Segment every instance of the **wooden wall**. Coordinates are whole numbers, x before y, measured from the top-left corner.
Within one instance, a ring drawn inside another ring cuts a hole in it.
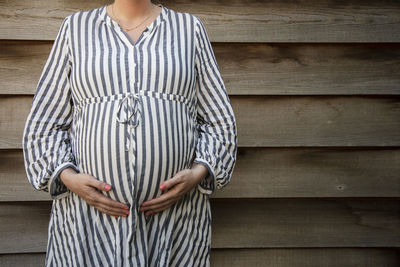
[[[205,23],[229,94],[237,117],[239,140],[238,160],[230,185],[212,195],[213,235],[212,266],[282,266],[327,267],[340,266],[389,267],[400,266],[400,16],[400,2],[395,0],[355,0],[339,1],[315,0],[181,1],[160,1],[168,8],[198,15]],[[51,203],[46,193],[35,191],[28,182],[24,171],[21,146],[22,131],[30,106],[37,81],[62,19],[73,12],[98,7],[111,1],[37,1],[0,1],[0,137],[0,266],[43,266],[47,237],[47,229]]]

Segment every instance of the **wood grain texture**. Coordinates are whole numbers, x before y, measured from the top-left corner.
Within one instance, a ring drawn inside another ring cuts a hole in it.
[[[295,147],[299,146],[306,147],[335,146],[351,147],[366,146],[377,146],[381,147],[392,146],[398,146],[400,142],[400,98],[372,97],[358,97],[326,96],[320,97],[300,96],[296,97],[274,96],[262,96],[256,97],[247,96],[243,97],[232,97],[231,102],[237,118],[239,142],[239,146],[258,147]]]
[[[336,146],[352,147],[361,146],[370,146],[383,147],[400,145],[400,98],[389,97],[329,96],[232,96],[231,101],[238,125],[238,146],[249,147],[290,147],[303,146],[307,147]],[[0,101],[0,122],[2,126],[0,130],[0,149],[13,149],[22,147],[22,136],[24,124],[30,109],[32,96],[1,96]]]
[[[217,198],[273,198],[298,197],[400,197],[400,149],[380,149],[316,148],[238,148],[238,157],[231,181],[225,188],[216,191],[212,197]]]
[[[189,0],[183,1],[171,0],[166,3],[162,2],[166,7],[182,12],[188,12],[196,15],[204,21],[211,40],[217,42],[400,42],[400,5],[398,1],[392,0],[383,0],[378,2],[370,0],[363,1],[359,0],[341,1],[318,0],[282,1],[259,1],[255,0],[222,2],[217,0],[197,1]],[[54,39],[63,18],[73,12],[100,7],[109,2],[92,0],[79,2],[57,1],[36,1],[14,0],[12,6],[5,1],[0,2],[0,39],[16,39],[49,40]]]
[[[23,266],[32,267],[43,267],[45,263],[45,259],[46,255],[45,253],[17,253],[13,254],[0,254],[0,266],[13,267],[19,267]]]
[[[326,198],[322,199],[315,198],[298,199],[211,199],[213,221],[212,226],[212,248],[302,248],[313,247],[317,248],[330,247],[400,247],[400,200],[383,198],[375,199],[362,198],[354,199],[349,198],[337,199]],[[19,253],[44,252],[46,247],[47,230],[51,207],[51,202],[0,202],[0,231],[2,235],[0,242],[0,254],[7,253]]]
[[[152,0],[174,10],[193,13],[205,23],[237,119],[239,140],[238,159],[230,184],[211,196],[212,218],[212,243],[211,266],[335,267],[339,266],[390,267],[400,266],[400,74],[400,2],[396,0],[370,1],[353,0],[345,1],[316,0],[228,1],[162,1]],[[23,164],[21,145],[22,131],[39,77],[63,18],[80,10],[87,10],[105,5],[111,1],[15,1],[0,1],[0,141],[0,180],[2,192],[0,198],[0,266],[43,266],[51,204],[47,193],[34,190],[27,180]]]
[[[400,76],[397,70],[400,69],[400,44],[259,44],[237,43],[212,43],[213,47],[227,91],[231,95],[360,95],[400,95]],[[34,94],[41,73],[51,48],[52,42],[46,41],[36,41],[0,40],[0,77],[0,94]]]
[[[245,266],[258,267],[263,267],[267,266],[276,267],[278,266],[283,267],[335,267],[339,266],[354,267],[399,267],[400,261],[398,254],[400,253],[399,249],[381,248],[330,248],[314,249],[316,248],[294,249],[288,248],[286,249],[212,249],[210,262],[212,267],[241,267]],[[0,254],[0,266],[15,267],[25,266],[34,267],[42,267],[45,261],[45,253],[21,253],[19,254]]]
[[[285,249],[214,249],[211,253],[211,265],[217,267],[241,267],[245,266],[258,267],[322,267],[336,267],[340,266],[353,267],[377,267],[398,267],[400,263],[398,255],[400,249],[346,248],[324,248],[294,249],[289,248]]]
[[[310,148],[245,148],[241,147],[238,151],[237,163],[230,183],[222,189],[215,191],[210,198],[272,198],[295,197],[400,197],[400,181],[398,177],[400,170],[400,149],[380,149]],[[51,200],[47,192],[35,190],[28,181],[24,167],[22,150],[0,150],[0,182],[2,190],[0,201],[28,201]]]
[[[317,248],[324,247],[400,247],[400,199],[341,198],[337,199],[325,198],[320,199],[314,198],[302,199],[215,199],[212,203],[213,225],[213,248],[264,248],[311,247]]]

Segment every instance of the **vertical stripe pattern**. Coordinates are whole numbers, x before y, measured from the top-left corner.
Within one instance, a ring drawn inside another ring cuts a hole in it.
[[[234,113],[204,25],[198,17],[189,13],[179,12],[160,5],[162,12],[143,32],[135,43],[107,13],[106,6],[73,13],[63,20],[39,80],[25,126],[22,140],[25,166],[28,179],[35,189],[48,192],[53,201],[48,231],[46,266],[209,266],[211,238],[211,212],[209,198],[213,192],[229,183],[236,161],[237,133]],[[79,172],[88,174],[111,185],[113,190],[100,192],[110,198],[127,204],[131,208],[128,217],[114,218],[89,205],[61,182],[58,174],[68,166]],[[209,171],[207,177],[168,209],[146,217],[139,209],[141,203],[161,195],[160,184],[181,170],[190,168],[195,161],[205,165]]]

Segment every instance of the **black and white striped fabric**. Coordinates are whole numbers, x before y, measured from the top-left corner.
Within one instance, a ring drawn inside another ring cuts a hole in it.
[[[48,231],[46,266],[209,266],[211,235],[211,214],[209,198],[214,191],[223,187],[229,182],[236,162],[237,136],[235,117],[204,25],[198,17],[189,13],[181,12],[159,5],[163,10],[158,16],[144,31],[136,44],[106,12],[106,6],[84,11],[75,12],[64,19],[40,77],[25,126],[22,143],[27,177],[35,189],[48,192],[53,201]],[[114,218],[89,205],[80,197],[65,186],[59,178],[59,173],[69,166],[81,173],[87,173],[112,185],[112,190],[108,192],[102,191],[106,196],[130,206],[130,214],[126,217]],[[180,200],[168,209],[147,217],[139,209],[141,203],[161,195],[159,185],[179,171],[192,166],[193,162],[204,164],[209,170],[208,176]]]

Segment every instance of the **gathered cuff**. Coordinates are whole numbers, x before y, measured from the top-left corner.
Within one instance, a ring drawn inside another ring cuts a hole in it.
[[[70,162],[65,162],[59,165],[54,171],[48,182],[48,187],[50,195],[52,199],[60,199],[67,196],[69,194],[69,190],[61,180],[59,174],[60,176],[61,170],[62,171],[68,167],[72,167],[77,172],[79,172],[79,168],[74,164],[76,163],[68,161]]]
[[[195,157],[194,162],[199,163],[207,167],[208,171],[208,173],[206,177],[197,185],[199,191],[203,193],[204,194],[211,195],[214,191],[216,187],[216,183],[214,169],[213,165],[207,161],[201,158],[196,158]]]

